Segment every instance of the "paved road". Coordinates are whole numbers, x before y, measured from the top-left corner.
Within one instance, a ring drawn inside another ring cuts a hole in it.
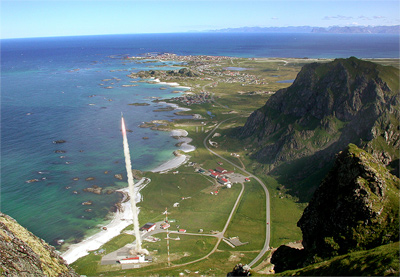
[[[266,237],[264,245],[260,252],[255,259],[248,264],[250,267],[260,260],[263,255],[269,250],[270,234],[270,207],[269,192],[264,183],[257,177],[248,172],[243,168],[226,159],[210,149],[207,145],[207,141],[212,134],[218,129],[221,124],[234,118],[230,118],[223,121],[216,125],[214,129],[210,132],[204,140],[203,143],[206,149],[221,159],[231,164],[235,167],[238,168],[247,174],[248,176],[253,178],[258,181],[263,188],[265,192],[266,198],[266,219],[267,223],[266,228]],[[242,188],[233,207],[224,227],[222,231],[216,234],[208,234],[186,233],[181,233],[174,231],[170,231],[170,233],[176,233],[182,235],[190,235],[213,236],[219,239],[213,249],[205,256],[196,260],[182,264],[172,265],[170,268],[183,266],[201,261],[208,258],[212,254],[216,251],[220,243],[224,237],[225,233],[240,202],[242,195],[244,191],[244,184],[245,183],[241,182]],[[129,244],[122,248],[107,255],[102,258],[102,264],[115,264],[119,259],[124,258],[129,255],[129,250],[133,247],[134,243]],[[166,232],[166,230],[158,228],[161,222],[156,222],[157,226],[155,230],[148,233],[142,235],[142,240],[150,235],[154,235],[158,233]]]
[[[176,231],[169,231],[170,234],[188,235],[205,236],[212,236],[218,238],[217,242],[213,249],[205,256],[196,260],[188,262],[183,264],[179,264],[170,266],[170,268],[174,267],[178,267],[198,262],[208,258],[212,254],[216,251],[221,241],[224,237],[224,235],[237,208],[240,202],[242,195],[244,191],[244,184],[241,182],[242,188],[233,207],[224,227],[222,231],[216,234],[187,233],[183,233]],[[129,251],[135,246],[135,240],[132,244],[128,244],[121,248],[115,251],[104,256],[101,261],[101,265],[113,264],[117,263],[120,259],[125,258],[130,255]],[[161,221],[156,223],[157,228],[153,231],[146,233],[144,233],[141,237],[143,241],[146,238],[151,235],[155,235],[155,234],[167,232],[167,230],[162,229],[158,226],[164,221]]]
[[[250,173],[243,168],[221,156],[212,150],[208,147],[207,142],[210,136],[218,129],[221,124],[229,120],[233,119],[234,118],[230,118],[223,121],[222,121],[218,124],[216,126],[207,136],[204,140],[203,143],[206,149],[221,159],[229,163],[235,167],[238,168],[247,174],[248,176],[253,178],[260,183],[260,184],[263,188],[266,196],[266,223],[267,221],[266,230],[266,237],[264,245],[260,252],[255,259],[248,264],[250,267],[252,266],[259,261],[264,254],[269,250],[270,236],[270,199],[269,192],[266,186],[263,182],[262,180]]]

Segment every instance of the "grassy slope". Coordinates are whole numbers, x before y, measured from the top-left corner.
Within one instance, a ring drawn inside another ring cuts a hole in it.
[[[239,140],[229,139],[224,134],[234,127],[243,125],[249,113],[265,104],[269,96],[265,94],[249,95],[251,91],[275,91],[291,84],[276,83],[277,80],[294,79],[303,64],[311,62],[306,60],[290,60],[286,63],[279,59],[259,59],[255,60],[239,59],[232,64],[228,62],[220,64],[219,68],[234,66],[250,68],[247,73],[256,75],[268,84],[243,86],[239,83],[231,84],[220,83],[215,87],[206,86],[206,90],[215,93],[216,104],[192,105],[189,114],[201,114],[205,119],[195,121],[187,120],[179,120],[170,125],[175,128],[181,128],[187,130],[197,149],[190,153],[191,161],[198,163],[205,169],[216,167],[219,160],[204,148],[203,140],[215,124],[227,118],[234,118],[216,130],[224,136],[212,140],[220,142],[220,147],[213,150],[236,163],[245,166],[247,170],[252,171],[267,184],[271,197],[271,246],[276,247],[287,242],[301,239],[301,233],[296,224],[301,215],[305,205],[297,203],[295,199],[285,193],[281,183],[272,177],[259,174],[258,167],[246,154],[246,149]],[[159,221],[165,217],[161,214],[167,206],[171,213],[170,217],[177,220],[177,224],[191,232],[197,232],[201,228],[205,233],[211,230],[221,230],[240,190],[240,186],[234,186],[230,190],[222,189],[217,197],[209,194],[213,180],[194,172],[193,167],[182,166],[178,169],[180,174],[175,175],[171,173],[164,174],[144,173],[153,180],[142,192],[144,200],[141,204],[140,223]],[[238,262],[247,263],[254,258],[264,241],[265,225],[265,194],[257,183],[246,183],[245,193],[225,236],[239,236],[241,240],[250,244],[233,249],[222,242],[218,251],[205,260],[181,268],[165,269],[165,257],[161,254],[160,263],[156,262],[142,271],[120,271],[118,266],[99,266],[100,256],[91,254],[76,261],[73,266],[78,273],[90,275],[106,274],[111,275],[123,275],[138,272],[145,274],[177,275],[185,269],[209,275],[225,275]],[[171,252],[173,256],[183,252],[185,248],[198,247],[199,244],[208,246],[199,254],[204,256],[214,243],[213,238],[193,237],[195,238],[182,240],[183,244],[178,247],[181,243],[171,242]],[[104,246],[108,254],[113,248],[118,249],[131,240],[132,236],[121,235]],[[201,91],[204,85],[210,84],[212,81],[190,80],[176,80],[170,79],[169,82],[177,81],[182,85],[193,86],[192,91]],[[162,246],[162,240],[160,245],[152,244],[147,247],[163,252],[166,248]],[[186,261],[195,259],[198,255],[190,255],[182,259]],[[211,120],[206,111],[211,111],[216,117]],[[239,153],[241,157],[237,158],[230,156],[231,152]],[[179,208],[171,208],[176,201],[181,203]],[[229,170],[235,169],[225,163],[223,166]],[[236,110],[238,114],[226,114],[232,110]],[[182,201],[181,197],[192,197]],[[245,95],[238,95],[240,90]],[[260,211],[254,214],[254,210]],[[200,123],[205,122],[205,126]]]
[[[307,267],[295,270],[287,271],[277,274],[279,276],[293,276],[297,275],[308,276],[375,276],[399,275],[399,242],[389,244],[377,247],[368,251],[359,251],[336,257],[326,261],[308,266]]]

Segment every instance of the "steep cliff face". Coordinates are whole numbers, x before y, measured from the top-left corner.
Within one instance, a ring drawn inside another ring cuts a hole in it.
[[[261,163],[268,164],[271,169],[284,162],[291,161],[314,155],[316,159],[328,161],[333,159],[335,153],[343,149],[347,144],[352,143],[369,150],[378,158],[387,164],[399,159],[400,137],[398,117],[400,117],[399,70],[392,67],[386,67],[370,62],[363,61],[353,57],[348,59],[338,59],[329,63],[314,63],[304,66],[291,87],[279,91],[269,99],[265,106],[252,113],[244,126],[238,131],[239,137],[246,140],[253,152],[252,157]]]
[[[389,173],[382,163],[369,154],[353,145],[349,145],[346,149],[338,155],[332,169],[315,192],[313,197],[298,223],[303,233],[303,244],[306,251],[314,256],[316,255],[323,258],[330,257],[354,251],[369,249],[385,244],[399,240],[399,190],[400,180]]]
[[[28,231],[13,219],[5,214],[0,213],[0,275],[5,276],[80,276],[73,271],[73,269],[69,267],[65,261],[56,253],[54,248]]]
[[[352,144],[350,144],[346,149],[338,154],[331,170],[317,189],[298,223],[303,235],[303,250],[296,250],[281,246],[273,255],[271,262],[275,264],[277,272],[298,268],[337,256],[356,251],[367,250],[394,242],[399,240],[399,194],[400,180],[396,176],[392,175],[380,161],[371,155]],[[378,266],[371,262],[369,266]]]

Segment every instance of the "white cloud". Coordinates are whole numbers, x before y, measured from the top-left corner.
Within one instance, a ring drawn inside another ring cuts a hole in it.
[[[350,16],[339,15],[335,15],[337,16],[326,16],[322,19],[325,20],[350,20],[354,18]]]
[[[359,16],[358,19],[365,20],[372,20],[372,19],[366,16]]]

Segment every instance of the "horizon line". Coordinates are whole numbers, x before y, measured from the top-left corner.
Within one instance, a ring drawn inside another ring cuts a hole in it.
[[[133,33],[118,33],[96,34],[88,34],[66,35],[53,35],[37,36],[15,37],[8,37],[0,38],[0,40],[13,39],[20,39],[43,38],[49,38],[72,37],[97,36],[127,35],[167,34],[173,34],[196,33],[228,33],[223,30],[231,30],[249,28],[271,29],[274,28],[278,29],[297,28],[306,28],[304,27],[313,28],[318,28],[327,29],[335,27],[344,28],[348,27],[355,28],[364,28],[368,27],[372,28],[381,27],[400,27],[400,23],[395,25],[350,25],[344,26],[334,25],[326,27],[305,25],[294,26],[267,26],[269,27],[253,26],[230,27],[218,29],[202,30],[190,30],[186,31],[166,32],[155,32]],[[258,32],[254,31],[254,32],[249,31],[249,32],[238,31],[237,33],[263,33],[263,31]],[[276,33],[278,32],[271,32],[265,31],[264,33]],[[306,33],[305,31],[301,33]],[[369,34],[373,35],[374,33]],[[397,34],[400,35],[400,33]]]

